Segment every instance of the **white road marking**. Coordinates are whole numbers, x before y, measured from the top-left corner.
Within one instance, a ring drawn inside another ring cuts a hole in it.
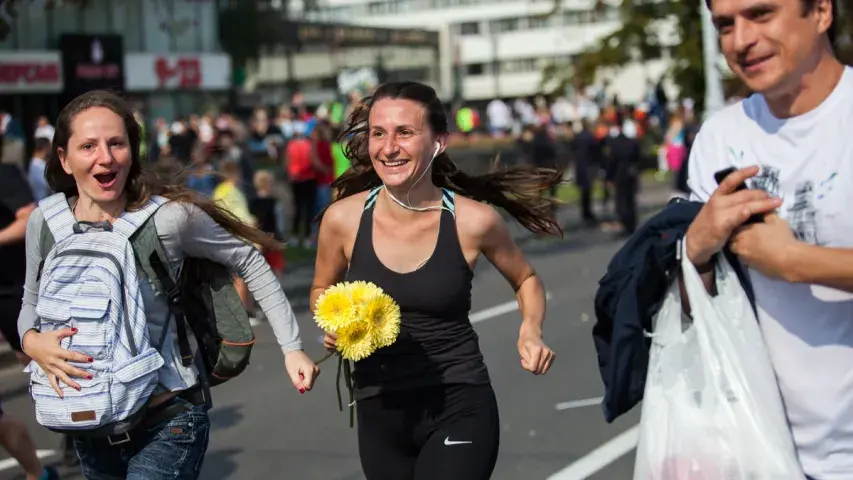
[[[517,300],[512,300],[474,313],[469,316],[470,322],[473,324],[494,318],[517,310],[518,306]],[[550,300],[552,297],[550,293],[546,292],[546,300]]]
[[[582,458],[566,467],[566,468],[548,477],[548,480],[583,480],[596,473],[635,448],[638,442],[639,430],[639,425],[634,426],[591,452]]]
[[[0,461],[0,471],[11,469],[19,466],[18,462],[13,458],[9,458],[4,460]],[[54,450],[37,450],[36,453],[38,458],[41,459],[53,456],[57,454],[58,452]]]
[[[564,410],[589,406],[600,405],[604,397],[596,397],[593,398],[564,402],[556,404],[556,410]]]

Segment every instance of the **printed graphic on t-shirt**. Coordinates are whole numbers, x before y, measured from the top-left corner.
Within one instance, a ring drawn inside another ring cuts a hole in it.
[[[820,188],[816,189],[812,180],[803,180],[796,184],[793,201],[780,209],[778,214],[787,221],[795,236],[798,240],[815,245],[822,245],[826,242],[822,237],[818,224],[818,210],[815,204],[816,197],[820,199],[824,198],[826,181],[820,183]],[[780,168],[768,165],[762,165],[759,173],[748,181],[750,189],[762,190],[774,197],[785,197],[781,194],[780,175]]]
[[[795,195],[793,204],[787,207],[787,212],[786,219],[798,240],[815,245],[822,245],[816,219],[817,215],[817,211],[814,205],[814,190],[812,181],[807,180],[798,183],[795,189]]]
[[[758,174],[750,180],[750,188],[763,190],[773,197],[776,197],[780,196],[780,169],[769,165],[762,165]]]
[[[822,199],[830,193],[833,189],[834,184],[837,177],[837,172],[833,172],[824,180],[819,183],[818,195],[817,199]]]

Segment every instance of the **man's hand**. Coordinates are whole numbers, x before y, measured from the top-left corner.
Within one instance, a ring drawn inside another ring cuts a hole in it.
[[[746,226],[736,232],[731,241],[731,250],[750,267],[769,277],[787,280],[790,272],[788,266],[788,260],[792,258],[791,252],[799,243],[787,223],[776,214],[766,215],[765,222]]]
[[[736,192],[737,187],[759,172],[759,167],[753,166],[736,171],[728,175],[703,207],[688,229],[686,249],[687,255],[693,264],[697,266],[707,264],[717,252],[721,250],[736,229],[749,219],[752,215],[772,212],[782,204],[781,199],[771,197],[765,192],[758,190],[744,190]]]

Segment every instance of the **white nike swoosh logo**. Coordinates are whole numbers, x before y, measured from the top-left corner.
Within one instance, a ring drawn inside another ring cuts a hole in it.
[[[444,445],[451,446],[451,445],[466,444],[470,444],[473,442],[471,441],[451,441],[448,436],[444,441]]]

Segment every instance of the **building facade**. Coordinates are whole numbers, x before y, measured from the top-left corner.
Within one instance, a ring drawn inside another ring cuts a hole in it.
[[[222,52],[219,43],[217,0],[89,0],[82,2],[34,0],[16,3],[14,10],[9,8],[8,2],[0,2],[0,110],[8,111],[21,120],[26,131],[40,114],[55,119],[62,107],[73,97],[87,90],[106,88],[122,92],[149,119],[160,117],[172,119],[226,104],[231,83],[231,58]]]
[[[240,86],[244,97],[249,97],[250,103],[285,104],[297,89],[307,104],[316,105],[346,96],[348,79],[371,69],[380,81],[403,79],[420,81],[437,87],[440,81],[440,40],[437,32],[420,28],[388,28],[354,25],[346,19],[335,22],[314,22],[307,20],[299,9],[285,10],[285,2],[259,1],[255,6],[259,11],[254,11],[239,0],[227,1],[221,13],[223,20],[240,18],[239,22],[222,22],[221,33],[224,45],[242,49],[256,49],[246,63],[245,80]],[[251,25],[254,31],[247,31],[246,26]],[[301,6],[289,2],[289,6]]]
[[[454,79],[454,66],[461,69],[461,89],[465,100],[483,100],[537,95],[549,86],[543,84],[542,71],[549,64],[569,65],[573,57],[620,27],[619,2],[592,0],[562,0],[557,5],[547,0],[328,0],[322,8],[305,13],[306,18],[317,21],[347,21],[354,24],[395,28],[425,28],[439,31],[442,39],[441,72],[445,96],[450,96]],[[649,81],[657,81],[667,68],[668,62],[664,58],[635,64],[605,74],[608,92],[627,102],[638,102],[646,94]]]

